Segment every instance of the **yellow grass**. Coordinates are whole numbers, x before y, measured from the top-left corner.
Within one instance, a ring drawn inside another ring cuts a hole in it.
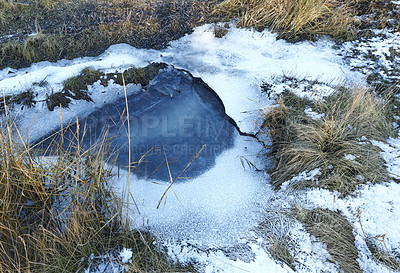
[[[278,31],[283,38],[296,40],[300,38],[311,38],[316,35],[330,35],[336,38],[348,38],[354,34],[353,24],[354,20],[350,6],[346,1],[332,0],[226,0],[217,6],[214,12],[228,18],[239,17],[238,27],[253,27],[260,30],[267,28],[273,31]]]
[[[180,265],[174,265],[168,261],[165,254],[153,245],[154,240],[150,235],[131,226],[123,213],[123,201],[113,193],[107,183],[112,173],[112,167],[106,167],[103,162],[106,155],[109,151],[106,141],[86,150],[80,148],[79,143],[72,147],[64,147],[61,136],[60,143],[54,143],[54,156],[50,158],[43,157],[24,142],[24,138],[14,123],[8,119],[2,120],[0,134],[0,272],[82,272],[88,265],[90,255],[117,254],[123,247],[130,248],[135,252],[129,267],[133,272],[176,272],[181,270]]]
[[[382,182],[388,179],[388,175],[377,147],[370,144],[369,139],[376,139],[383,140],[391,134],[392,130],[387,113],[388,109],[384,103],[364,88],[356,88],[352,90],[341,90],[324,101],[314,104],[315,108],[324,115],[320,120],[314,120],[304,114],[304,107],[296,106],[293,102],[293,95],[286,94],[279,101],[279,105],[268,110],[265,114],[264,125],[272,138],[274,156],[277,160],[272,172],[272,183],[278,187],[293,176],[305,171],[309,171],[319,168],[321,173],[318,181],[302,181],[292,185],[297,188],[312,187],[320,187],[339,192],[344,195],[349,194],[355,190],[358,184]],[[348,160],[347,155],[353,156],[355,160]]]

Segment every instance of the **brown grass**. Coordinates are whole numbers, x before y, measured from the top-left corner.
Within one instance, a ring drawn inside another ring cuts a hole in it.
[[[293,225],[293,220],[289,216],[290,212],[286,210],[279,207],[275,207],[265,211],[265,220],[260,222],[255,230],[258,236],[260,236],[265,242],[265,246],[268,251],[273,258],[285,264],[291,268],[291,269],[295,270],[295,264],[298,262],[295,258],[292,253],[294,248],[293,244],[293,240],[290,235],[290,231]]]
[[[129,267],[133,272],[164,272],[188,270],[172,264],[161,250],[153,245],[154,240],[148,233],[138,230],[131,226],[122,213],[123,202],[110,189],[107,182],[112,173],[112,167],[105,167],[103,161],[108,151],[108,146],[105,141],[84,151],[77,145],[64,150],[62,144],[55,145],[56,154],[51,158],[41,157],[25,143],[20,131],[10,120],[2,120],[0,135],[0,272],[78,272],[87,267],[91,255],[116,254],[124,247],[131,248],[135,254]]]
[[[320,187],[340,192],[344,196],[353,192],[358,184],[370,182],[374,183],[388,180],[389,178],[378,149],[370,143],[368,139],[375,139],[382,140],[391,135],[393,129],[389,121],[388,108],[383,102],[371,94],[369,90],[362,88],[356,88],[352,90],[343,90],[337,92],[329,98],[314,105],[318,112],[326,114],[319,120],[314,120],[304,114],[304,102],[296,106],[293,94],[287,93],[278,100],[279,105],[266,111],[264,125],[273,140],[272,152],[276,160],[275,165],[271,171],[273,185],[279,188],[283,182],[304,171],[309,171],[319,168],[321,173],[317,181],[304,181],[296,182],[292,186],[296,188],[313,187]],[[349,159],[346,155],[354,156],[354,160]]]
[[[329,253],[337,265],[346,273],[353,273],[362,272],[357,261],[358,257],[358,252],[355,246],[355,238],[353,234],[353,229],[351,225],[340,213],[318,208],[312,210],[308,210],[300,208],[296,208],[295,213],[298,220],[303,223],[306,229],[309,233],[317,238],[322,242],[326,244]]]
[[[353,13],[349,1],[331,0],[225,0],[215,8],[214,13],[225,18],[239,18],[238,26],[243,27],[253,27],[259,30],[267,28],[273,31],[277,31],[282,38],[288,39],[294,41],[301,39],[313,38],[317,35],[329,35],[335,38],[342,38],[347,39],[353,36],[355,31]]]
[[[397,272],[400,271],[400,257],[396,257],[391,253],[389,251],[386,246],[383,238],[378,244],[372,241],[372,239],[367,239],[367,245],[372,254],[373,257],[376,261],[385,265],[391,269]]]

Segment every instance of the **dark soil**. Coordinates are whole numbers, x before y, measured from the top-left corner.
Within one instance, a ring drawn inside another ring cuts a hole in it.
[[[28,66],[32,63],[45,60],[54,61],[65,58],[70,59],[81,56],[94,56],[100,54],[112,44],[121,43],[126,43],[139,48],[151,48],[158,49],[166,47],[170,41],[177,39],[192,31],[194,27],[213,20],[210,14],[211,7],[219,0],[191,0],[185,1],[173,0],[157,1],[153,0],[145,1],[104,1],[100,0],[74,1],[58,0],[56,4],[45,6],[32,1],[21,0],[9,5],[0,3],[0,69],[7,67],[19,68]]]

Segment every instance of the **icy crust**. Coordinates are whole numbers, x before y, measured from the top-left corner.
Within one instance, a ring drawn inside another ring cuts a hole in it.
[[[360,74],[350,71],[349,67],[345,65],[341,57],[336,54],[331,41],[323,39],[315,43],[311,42],[304,42],[292,44],[276,39],[276,35],[267,31],[255,32],[232,27],[225,37],[220,39],[215,38],[211,26],[207,25],[195,29],[193,33],[171,43],[171,45],[162,55],[164,61],[188,70],[193,74],[202,78],[216,91],[223,101],[228,115],[232,117],[238,124],[241,130],[247,132],[257,132],[260,120],[260,116],[257,110],[264,106],[268,105],[268,100],[260,92],[260,85],[265,82],[273,84],[280,80],[276,77],[284,74],[298,78],[317,79],[322,83],[334,85],[340,83],[345,79],[352,81],[362,82],[363,78]],[[326,92],[332,92],[328,88]]]
[[[248,233],[259,221],[272,190],[268,183],[266,175],[249,167],[243,168],[241,158],[246,158],[257,163],[256,155],[261,147],[253,141],[245,137],[237,136],[233,147],[225,151],[217,158],[215,167],[204,173],[199,177],[182,181],[174,184],[166,193],[166,197],[162,198],[164,192],[169,184],[158,181],[133,178],[128,182],[128,172],[120,169],[119,176],[114,177],[111,182],[117,192],[124,193],[129,184],[134,202],[130,203],[131,216],[135,224],[139,227],[148,228],[161,239],[167,241],[186,241],[196,246],[208,249],[234,246],[242,237],[246,237]]]
[[[224,106],[218,97],[201,79],[192,77],[188,72],[176,69],[171,66],[160,71],[149,84],[137,92],[108,104],[95,111],[89,115],[81,118],[79,122],[73,124],[68,127],[64,126],[63,136],[65,148],[77,145],[76,135],[79,131],[79,144],[82,149],[89,149],[92,145],[104,142],[109,143],[109,149],[117,154],[110,157],[110,161],[116,160],[115,164],[124,168],[130,164],[132,172],[141,177],[167,181],[185,177],[197,177],[215,165],[215,157],[225,150],[233,146],[233,137],[237,134],[234,122],[225,112]],[[58,144],[60,136],[56,133],[56,137],[45,136],[46,141],[39,141],[45,150],[54,141]],[[129,120],[126,118],[129,111]]]
[[[42,62],[17,71],[6,68],[0,71],[0,87],[4,95],[12,95],[31,88],[33,92],[37,93],[38,98],[44,101],[47,96],[62,88],[63,81],[78,74],[85,66],[109,72],[122,71],[130,67],[143,67],[152,62],[165,62],[190,71],[195,77],[200,77],[218,93],[226,108],[226,113],[234,119],[242,131],[255,133],[261,120],[258,110],[269,102],[260,91],[260,85],[266,80],[271,83],[276,82],[276,77],[285,73],[301,78],[319,79],[322,83],[339,83],[345,78],[353,80],[361,79],[359,74],[351,72],[332,48],[333,43],[327,40],[322,40],[316,43],[306,42],[291,44],[281,40],[276,40],[276,35],[265,31],[260,33],[232,27],[226,36],[221,39],[215,38],[213,34],[212,26],[206,25],[195,29],[193,33],[171,43],[170,47],[162,51],[138,49],[124,44],[111,46],[106,52],[97,57],[58,61],[57,63]],[[104,104],[114,101],[123,96],[123,90],[119,85],[105,88],[97,84],[90,88],[89,93],[94,102],[74,101],[69,109],[63,109],[63,121],[67,122],[73,118],[87,115]],[[39,103],[33,110],[29,109],[28,113],[21,113],[24,118],[23,124],[31,129],[33,138],[43,135],[56,128],[60,123],[59,112],[47,113],[43,103]],[[49,84],[43,87],[32,84],[45,81]],[[45,121],[46,126],[35,127]],[[42,115],[46,115],[46,120],[41,119]],[[31,117],[30,121],[25,117]]]

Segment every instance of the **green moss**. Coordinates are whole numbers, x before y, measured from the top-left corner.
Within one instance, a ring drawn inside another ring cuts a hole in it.
[[[46,104],[49,110],[52,111],[53,111],[55,107],[59,107],[60,105],[65,108],[68,108],[69,104],[71,101],[71,99],[63,92],[55,92],[57,93],[53,93],[46,98]]]
[[[134,84],[140,84],[144,86],[148,85],[151,80],[158,74],[160,69],[164,69],[168,66],[164,63],[151,63],[151,64],[143,68],[131,68],[127,70],[123,73],[124,81],[125,79],[125,84],[133,83]],[[114,78],[115,83],[122,85],[123,85],[122,74],[120,73],[115,73],[113,74],[107,74],[107,78]]]
[[[69,91],[75,94],[80,91],[88,90],[88,86],[93,84],[94,83],[99,80],[104,80],[105,73],[101,72],[101,71],[89,68],[84,68],[80,73],[78,76],[72,77],[66,80],[64,83],[63,91]],[[102,82],[104,87],[105,86],[107,85],[107,82],[103,81]]]

